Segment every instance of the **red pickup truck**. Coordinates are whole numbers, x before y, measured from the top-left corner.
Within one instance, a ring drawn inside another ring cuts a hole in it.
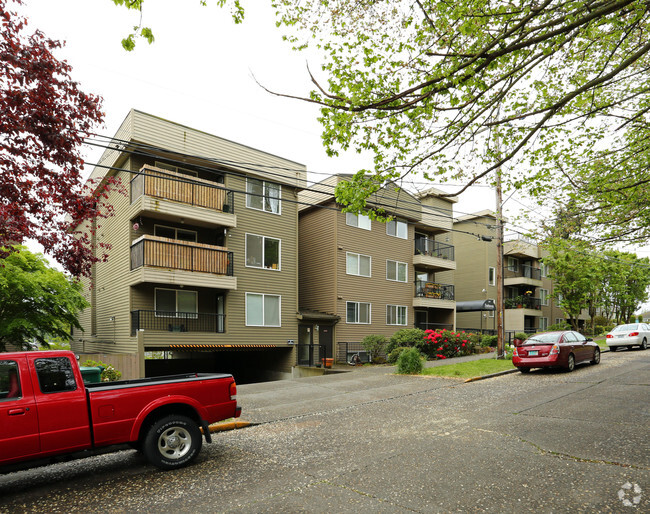
[[[207,443],[211,442],[209,424],[240,415],[241,409],[237,404],[235,379],[230,375],[193,373],[153,378],[85,384],[74,353],[69,351],[34,351],[30,352],[0,353],[0,472],[14,470],[17,464],[32,461],[39,465],[64,457],[76,457],[112,449],[116,445],[128,444],[142,452],[151,463],[163,469],[173,469],[186,465],[199,454],[202,444],[202,431]]]

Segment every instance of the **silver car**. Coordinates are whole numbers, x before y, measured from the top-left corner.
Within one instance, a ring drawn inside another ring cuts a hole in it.
[[[629,324],[619,325],[606,335],[606,343],[611,351],[615,351],[620,348],[639,346],[641,350],[646,350],[650,337],[650,325],[643,323],[631,323]]]

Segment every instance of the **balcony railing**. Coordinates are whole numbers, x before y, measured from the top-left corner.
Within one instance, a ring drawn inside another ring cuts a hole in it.
[[[414,323],[414,327],[424,330],[432,330],[436,331],[447,330],[453,330],[453,324],[437,323],[429,323],[419,322]]]
[[[454,291],[454,285],[440,284],[440,283],[421,281],[415,281],[415,297],[422,297],[447,300],[454,300],[455,296]]]
[[[504,270],[504,278],[520,278],[518,277],[528,278],[536,280],[541,280],[541,269],[526,265],[515,267],[506,267]]]
[[[427,238],[415,238],[415,255],[425,255],[444,259],[453,260],[455,256],[454,251],[454,246],[431,239]]]
[[[144,166],[131,180],[130,194],[132,203],[138,198],[143,195],[174,201],[196,206],[203,207],[222,212],[233,213],[234,203],[233,204],[234,193],[213,182],[170,171],[148,166]]]
[[[143,236],[131,245],[131,271],[144,266],[176,269],[188,271],[210,273],[229,276],[233,276],[233,252],[215,246],[178,241],[154,236]]]
[[[194,332],[221,333],[225,332],[225,314],[218,314],[187,312],[144,310],[135,310],[131,312],[131,335],[135,336],[139,330],[146,330],[166,332]]]
[[[523,297],[507,298],[504,299],[504,309],[515,309],[522,308],[533,309],[537,310],[541,309],[541,299],[532,297],[522,296]]]

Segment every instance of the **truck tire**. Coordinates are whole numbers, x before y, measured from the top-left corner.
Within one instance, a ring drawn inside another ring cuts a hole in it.
[[[202,438],[198,425],[188,417],[180,415],[169,415],[155,422],[148,430],[144,439],[143,452],[148,461],[152,464],[164,470],[169,470],[182,467],[190,463],[200,452],[202,445]]]

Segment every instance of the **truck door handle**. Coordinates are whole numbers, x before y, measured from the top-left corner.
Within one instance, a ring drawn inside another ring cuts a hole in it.
[[[23,409],[25,408],[15,408],[17,409],[12,409],[8,410],[8,415],[11,416],[22,415],[26,413],[29,409],[29,408]]]

